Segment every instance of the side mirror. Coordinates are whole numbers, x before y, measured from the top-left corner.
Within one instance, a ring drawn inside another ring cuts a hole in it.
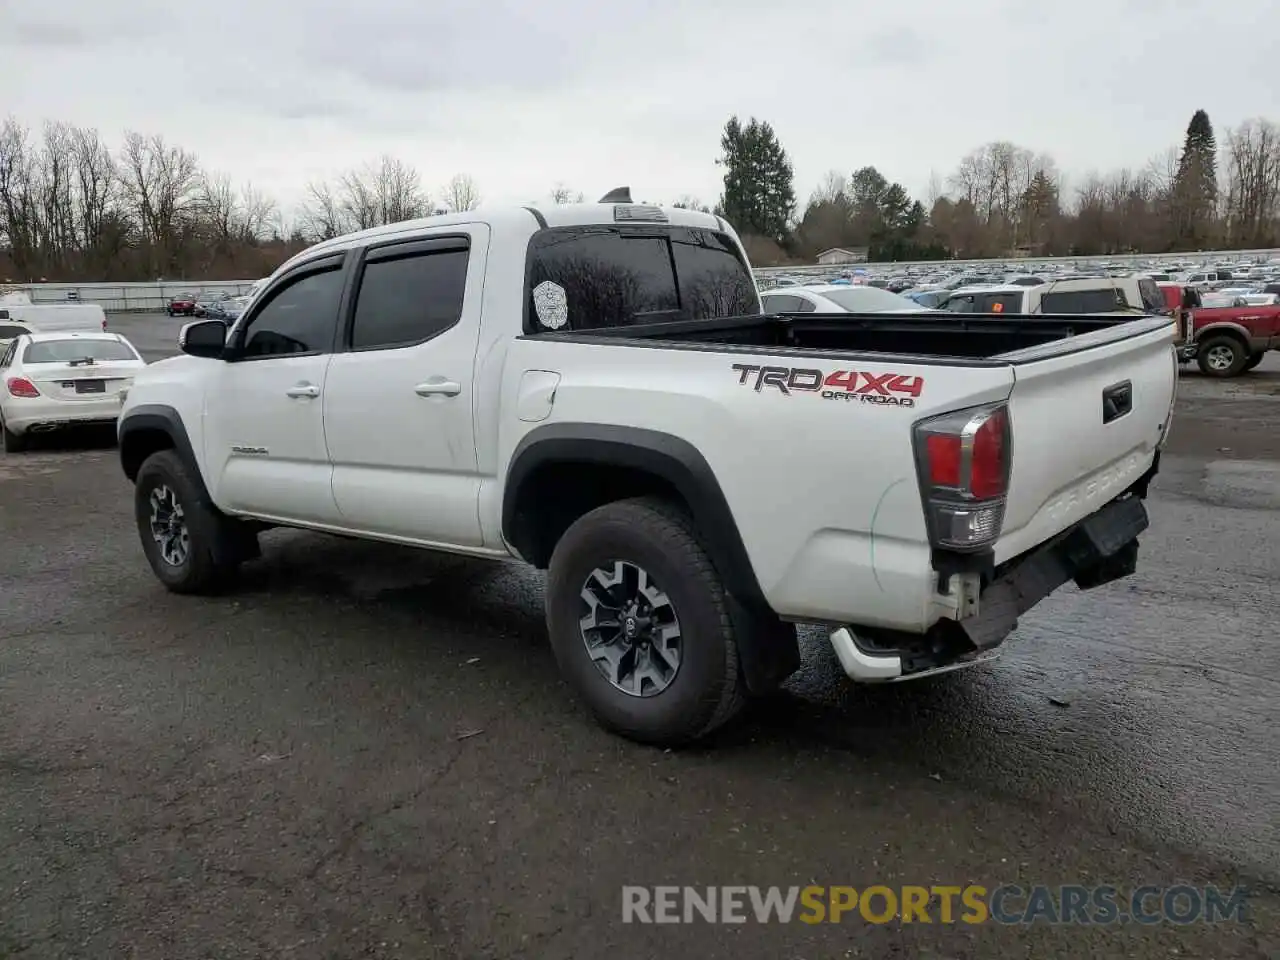
[[[179,333],[178,344],[182,352],[193,356],[218,359],[223,357],[225,351],[228,328],[221,320],[204,320],[185,324]]]

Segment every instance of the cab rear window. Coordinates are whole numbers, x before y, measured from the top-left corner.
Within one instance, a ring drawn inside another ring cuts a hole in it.
[[[550,329],[594,329],[679,320],[701,320],[760,313],[760,303],[752,275],[729,236],[715,231],[680,227],[603,225],[546,229],[535,235],[530,244],[525,329],[529,333]]]
[[[1022,295],[1018,293],[977,293],[973,294],[954,295],[946,301],[945,308],[948,312],[965,313],[1019,313],[1022,308]]]
[[[1041,312],[1048,314],[1077,314],[1102,313],[1124,309],[1129,305],[1123,291],[1117,287],[1092,290],[1046,293],[1041,299]]]

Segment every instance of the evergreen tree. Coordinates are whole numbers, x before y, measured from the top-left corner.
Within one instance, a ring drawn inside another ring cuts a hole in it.
[[[792,165],[770,124],[751,118],[744,128],[736,115],[725,124],[721,143],[724,156],[716,162],[725,167],[724,192],[717,208],[740,233],[765,237],[780,243],[788,240],[789,226],[795,207]]]
[[[1048,236],[1051,225],[1060,213],[1058,188],[1044,169],[1036,171],[1021,200],[1021,217],[1022,235],[1025,242],[1033,246],[1044,243]]]
[[[1196,249],[1205,246],[1210,237],[1217,199],[1217,152],[1216,141],[1208,114],[1202,109],[1197,109],[1189,123],[1174,182],[1173,195],[1173,212],[1177,242],[1185,248]]]

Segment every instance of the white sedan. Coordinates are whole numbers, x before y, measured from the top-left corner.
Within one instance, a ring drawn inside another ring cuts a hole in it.
[[[800,313],[804,312],[837,313],[891,312],[896,313],[926,313],[928,309],[907,298],[876,287],[844,284],[815,285],[788,287],[780,290],[772,289],[760,294],[764,313]]]
[[[136,374],[147,365],[127,339],[114,333],[49,333],[20,334],[3,348],[0,357],[0,425],[5,453],[21,452],[32,435],[75,425],[113,424],[117,419],[124,393]]]

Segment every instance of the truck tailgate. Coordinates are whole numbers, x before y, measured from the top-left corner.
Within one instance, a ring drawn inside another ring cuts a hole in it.
[[[1149,468],[1166,432],[1176,390],[1177,367],[1169,332],[1172,321],[1142,319],[1097,337],[1101,343],[1065,354],[1036,358],[1034,350],[1006,356],[1014,363],[1014,384],[1009,403],[1012,426],[1012,465],[1003,530],[995,551],[997,563],[1014,557],[1048,539],[1097,510],[1123,492]],[[1085,342],[1095,339],[1092,333],[1078,340]]]

